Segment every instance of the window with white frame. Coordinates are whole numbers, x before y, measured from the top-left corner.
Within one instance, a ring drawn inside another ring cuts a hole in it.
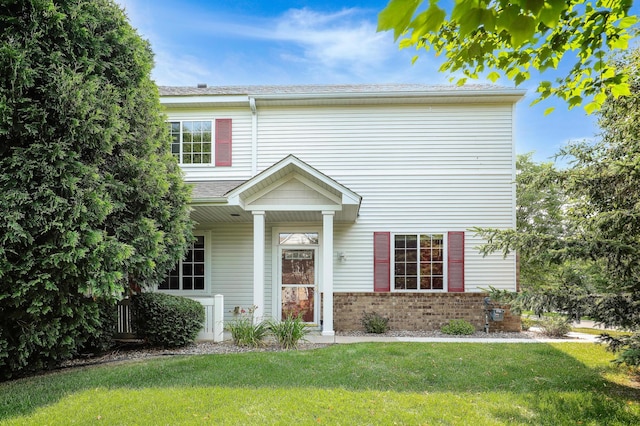
[[[171,152],[178,160],[180,164],[211,164],[213,159],[212,151],[213,147],[213,123],[210,119],[200,121],[172,121],[168,122],[169,131],[172,139],[171,148]]]
[[[393,242],[393,267],[394,275],[393,279],[394,289],[399,291],[444,290],[444,234],[395,234]]]
[[[196,236],[184,259],[178,263],[174,269],[169,273],[165,281],[158,286],[158,290],[179,290],[196,291],[205,289],[205,240],[204,236]]]

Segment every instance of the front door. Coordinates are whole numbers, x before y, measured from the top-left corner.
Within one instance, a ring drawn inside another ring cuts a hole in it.
[[[317,311],[317,270],[316,266],[317,256],[317,247],[300,246],[294,247],[279,247],[280,255],[280,267],[281,303],[281,320],[291,316],[295,317],[300,316],[304,322],[318,324]]]

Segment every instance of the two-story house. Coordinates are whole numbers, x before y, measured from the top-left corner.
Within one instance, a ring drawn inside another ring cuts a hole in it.
[[[450,319],[464,318],[482,328],[484,288],[516,290],[517,270],[515,257],[499,254],[483,257],[476,248],[484,242],[468,229],[475,227],[515,228],[515,187],[514,108],[524,91],[492,86],[369,85],[201,87],[160,87],[161,102],[165,108],[173,141],[172,151],[184,170],[186,181],[193,183],[192,216],[197,223],[196,241],[186,257],[157,290],[196,298],[224,294],[226,319],[232,318],[234,307],[257,307],[256,316],[282,318],[291,313],[320,328],[324,335],[333,335],[335,330],[359,329],[363,310],[389,316],[391,328],[403,330],[438,329]]]

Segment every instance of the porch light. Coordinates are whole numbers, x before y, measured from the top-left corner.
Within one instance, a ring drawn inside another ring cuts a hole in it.
[[[342,263],[346,262],[347,258],[346,253],[344,252],[339,252],[338,254],[338,258],[341,263]]]

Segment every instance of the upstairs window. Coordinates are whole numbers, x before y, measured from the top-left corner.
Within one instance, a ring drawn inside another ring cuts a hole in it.
[[[169,123],[172,140],[172,153],[178,160],[182,164],[210,164],[212,161],[212,147],[213,143],[212,134],[212,121],[183,121],[181,122],[171,122]]]
[[[231,166],[231,150],[232,132],[231,119],[216,119],[215,122],[211,120],[193,120],[171,121],[167,123],[171,139],[171,152],[181,165],[211,165],[215,162],[215,166]]]

